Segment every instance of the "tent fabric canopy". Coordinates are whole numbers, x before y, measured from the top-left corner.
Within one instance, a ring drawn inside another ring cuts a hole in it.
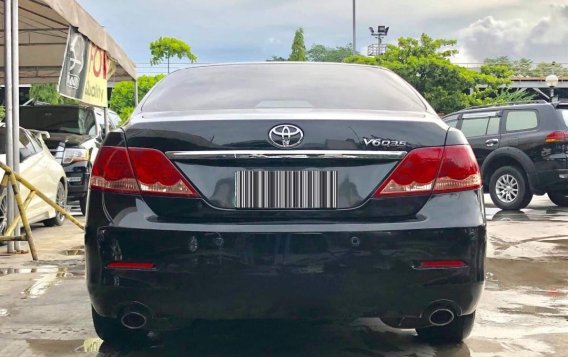
[[[21,84],[46,83],[57,83],[59,78],[65,52],[69,26],[75,27],[93,43],[107,52],[109,56],[117,62],[117,68],[111,81],[132,80],[136,79],[136,69],[134,64],[128,57],[124,51],[99,23],[74,0],[19,0],[19,24],[20,80]],[[4,81],[4,57],[0,55],[0,80]],[[2,28],[0,36],[0,47],[4,47],[5,36]],[[0,0],[0,9],[4,8],[4,0]],[[1,13],[2,23],[4,19],[3,9]]]

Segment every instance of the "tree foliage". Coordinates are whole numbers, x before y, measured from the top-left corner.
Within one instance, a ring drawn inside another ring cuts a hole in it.
[[[184,58],[188,58],[191,63],[194,63],[197,59],[196,55],[192,53],[191,47],[185,42],[179,39],[171,37],[160,37],[160,38],[150,43],[151,58],[150,63],[153,65],[161,64],[165,60],[168,66],[168,74],[170,67],[170,58],[176,57],[180,59]]]
[[[423,33],[419,39],[411,38],[399,38],[397,45],[388,45],[384,54],[378,57],[368,57],[357,55],[346,58],[344,62],[378,65],[391,69],[415,87],[436,110],[441,113],[449,113],[463,108],[470,105],[478,105],[483,104],[500,94],[504,86],[510,83],[510,72],[507,68],[497,65],[488,65],[479,72],[454,64],[450,61],[450,57],[457,54],[456,41],[445,39],[434,39]]]
[[[32,84],[30,89],[29,94],[30,99],[34,99],[39,102],[42,102],[56,105],[67,104],[77,104],[78,102],[76,100],[64,97],[60,95],[55,84]]]
[[[292,61],[307,61],[306,52],[306,48],[304,40],[304,32],[303,28],[298,28],[300,29],[296,30],[294,38],[291,49],[292,50],[288,60]]]
[[[131,116],[135,106],[134,82],[130,81],[117,82],[113,89],[110,102],[110,108],[119,114],[123,123]],[[138,88],[139,98],[142,99],[151,88],[163,78],[166,77],[162,74],[154,76],[145,75],[138,78]]]
[[[522,58],[514,61],[507,56],[500,56],[500,57],[484,59],[484,65],[498,65],[507,67],[512,71],[512,75],[516,76],[531,77],[545,77],[550,74],[555,74],[562,77],[568,76],[568,69],[564,67],[560,64],[555,62],[543,62],[536,64],[531,60],[526,58]]]
[[[311,48],[307,52],[307,58],[309,61],[320,62],[343,62],[345,59],[353,54],[352,47],[351,43],[345,46],[338,46],[334,48],[325,46],[321,44],[313,44]]]

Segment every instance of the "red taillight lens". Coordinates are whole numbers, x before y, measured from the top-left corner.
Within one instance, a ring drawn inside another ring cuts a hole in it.
[[[548,143],[553,143],[568,142],[568,131],[556,131],[551,133],[546,137],[545,142]]]
[[[478,189],[481,187],[481,178],[477,162],[471,147],[466,145],[460,146],[449,146],[445,148],[443,160],[434,189],[435,193],[451,192]]]
[[[197,192],[163,153],[157,150],[141,148],[103,147],[98,154],[93,167],[90,188],[123,193],[139,193],[155,195],[194,197],[198,196]]]
[[[197,192],[193,187],[181,174],[168,158],[160,151],[154,149],[136,148],[131,148],[128,150],[134,171],[142,193],[158,195],[187,196],[197,196]]]
[[[471,190],[481,188],[481,179],[477,162],[470,147],[466,145],[454,146],[422,148],[411,151],[375,193],[374,197],[380,197],[392,195],[407,195],[426,194],[432,192],[438,193]]]
[[[431,192],[433,187],[440,164],[440,160],[443,153],[443,148],[439,147],[434,147],[430,148],[422,148],[411,151],[403,160],[382,186],[377,191],[375,195],[397,195],[426,193]]]
[[[139,188],[133,173],[126,148],[120,147],[102,147],[98,153],[92,171],[92,175],[89,188],[122,193],[139,193]]]

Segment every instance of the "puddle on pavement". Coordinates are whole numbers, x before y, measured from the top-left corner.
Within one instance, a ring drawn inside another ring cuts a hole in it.
[[[568,210],[561,208],[529,208],[518,211],[504,211],[495,207],[486,207],[486,216],[489,221],[509,221],[513,222],[530,221],[560,221],[558,222],[568,221]]]

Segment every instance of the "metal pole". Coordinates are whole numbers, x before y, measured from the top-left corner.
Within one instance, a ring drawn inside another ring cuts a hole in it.
[[[355,54],[357,53],[356,46],[356,0],[353,0],[353,45],[352,43],[353,49],[352,47],[353,54]]]
[[[137,80],[134,80],[134,97],[135,107],[138,106],[139,100],[138,84]]]
[[[108,135],[108,134],[110,130],[109,118],[108,107],[104,107],[104,125],[105,131],[104,136]]]
[[[12,0],[5,0],[4,4],[5,56],[5,112],[6,146],[5,150],[6,154],[6,163],[9,167],[13,167],[13,152],[12,119],[13,112],[12,107],[13,103],[12,98],[13,93],[12,88],[12,33],[11,35],[12,27]],[[8,187],[6,194],[7,203],[6,208],[7,212],[6,213],[8,226],[10,226],[14,218],[14,197],[12,189]],[[14,253],[14,242],[8,242],[7,253]]]
[[[19,94],[19,15],[19,0],[12,0],[12,29],[11,33],[12,37],[12,69],[13,73],[12,78],[12,92],[13,90],[12,99],[13,103],[12,108],[13,113],[12,118],[12,134],[14,146],[13,155],[13,170],[16,174],[20,172],[19,138],[19,111],[20,107]],[[21,251],[20,242],[15,242],[14,250]],[[20,236],[20,225],[17,226],[14,232],[16,236]],[[16,180],[14,184],[18,185],[18,192],[19,190],[19,184]]]

